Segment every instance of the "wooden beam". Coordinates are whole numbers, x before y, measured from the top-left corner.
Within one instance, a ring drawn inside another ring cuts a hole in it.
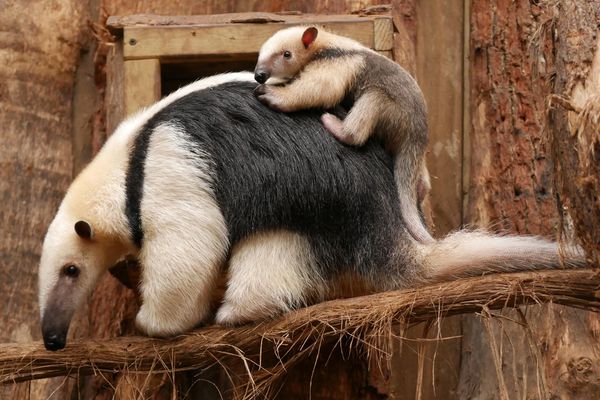
[[[114,50],[108,52],[106,66],[107,82],[105,96],[106,124],[107,135],[112,134],[124,117],[124,92],[124,74],[123,47],[121,42],[114,43]]]
[[[200,15],[161,15],[143,14],[109,17],[106,24],[112,34],[122,38],[123,29],[134,27],[158,27],[211,26],[227,24],[246,24],[263,25],[269,23],[285,23],[290,25],[307,24],[317,24],[321,25],[344,22],[348,23],[370,21],[381,18],[390,18],[389,14],[366,15],[346,14],[292,14],[288,13],[284,14],[257,12],[245,12],[241,13],[212,14]]]
[[[131,27],[124,27],[124,60],[152,58],[236,54],[257,54],[261,45],[272,35],[277,31],[286,27],[296,25],[296,23],[274,23],[272,24],[230,24],[203,26]],[[375,35],[373,21],[368,19],[358,19],[350,21],[329,21],[318,24],[334,33],[349,37],[370,48],[375,48]],[[392,43],[383,32],[379,30],[380,44],[379,50],[392,50]],[[378,26],[383,30],[385,24],[384,17]],[[387,18],[391,26],[391,19]]]
[[[432,190],[429,198],[437,237],[442,236],[462,225],[463,132],[463,31],[464,11],[463,0],[429,0],[416,2],[416,76],[425,96],[428,106],[428,117],[430,140],[427,162],[432,179]],[[459,337],[454,340],[441,343],[421,343],[413,362],[409,357],[400,364],[411,380],[403,382],[402,393],[408,398],[420,396],[424,399],[435,398],[437,393],[443,393],[446,400],[458,399],[455,393],[459,379],[458,372],[462,355],[462,317],[448,318],[428,331],[432,336]],[[419,374],[412,372],[414,363],[423,367],[421,378],[422,386],[413,386]],[[415,328],[417,332],[407,332],[418,337],[427,337],[427,324]],[[401,356],[410,357],[411,350],[407,349]]]
[[[430,142],[427,160],[432,179],[432,189],[431,196],[437,236],[441,236],[461,226],[462,222],[463,130],[463,34],[464,8],[462,0],[444,1],[417,1],[417,80],[423,91],[428,105]]]
[[[381,17],[383,18],[378,18],[373,21],[374,35],[374,44],[373,49],[379,51],[390,51],[393,47],[393,23],[391,18],[387,17]]]
[[[150,105],[160,99],[161,95],[161,84],[160,63],[158,59],[133,60],[124,61],[124,94],[125,102],[124,107],[126,117],[142,108]]]
[[[376,52],[388,58],[393,59],[393,52],[390,50],[379,50]]]
[[[470,56],[470,14],[471,0],[463,0],[463,32],[462,77],[462,107],[463,111],[462,134],[463,141],[462,146],[462,224],[470,223],[466,220],[469,204],[469,184],[470,180],[471,152],[470,129],[471,124],[470,99]]]

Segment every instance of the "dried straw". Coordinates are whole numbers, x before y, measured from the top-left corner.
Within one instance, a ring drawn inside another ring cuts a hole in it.
[[[381,293],[368,296],[325,302],[290,313],[274,320],[232,328],[210,326],[171,339],[153,339],[142,337],[123,337],[102,341],[88,340],[69,343],[66,349],[56,352],[48,352],[39,344],[0,344],[0,384],[73,374],[114,373],[119,372],[156,373],[206,369],[219,364],[226,368],[235,362],[238,373],[241,365],[245,376],[245,397],[254,397],[258,393],[266,394],[273,384],[290,366],[312,354],[316,354],[323,344],[343,343],[352,350],[359,350],[371,356],[385,357],[389,342],[394,338],[392,324],[405,326],[461,313],[471,313],[524,305],[550,302],[600,312],[600,270],[562,270],[485,276],[406,290]]]

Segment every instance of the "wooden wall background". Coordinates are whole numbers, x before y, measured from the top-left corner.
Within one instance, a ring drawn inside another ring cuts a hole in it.
[[[594,0],[534,1],[484,0],[394,0],[392,10],[396,27],[394,58],[417,77],[429,104],[432,141],[428,160],[433,177],[432,207],[437,233],[441,235],[464,224],[555,237],[562,209],[554,184],[554,165],[548,146],[553,130],[546,127],[546,98],[553,93],[569,96],[575,91],[585,98],[585,87],[600,67],[592,62],[600,17],[600,6]],[[307,1],[79,0],[35,0],[28,2],[0,2],[0,123],[1,129],[0,152],[0,304],[0,342],[40,341],[36,288],[36,272],[43,235],[70,181],[101,145],[114,121],[106,121],[105,109],[110,103],[105,88],[110,47],[98,46],[87,21],[102,23],[106,16],[145,13],[186,15],[232,12],[297,10],[306,13],[345,13],[388,1],[311,0]],[[415,399],[418,368],[424,368],[422,399],[570,398],[596,399],[600,390],[600,323],[598,316],[548,304],[504,313],[501,319],[482,316],[455,317],[443,321],[442,326],[416,327],[403,334],[410,338],[439,335],[456,338],[435,342],[404,341],[394,356],[390,370],[383,374],[358,360],[335,359],[315,376],[312,398]],[[101,338],[130,333],[136,305],[132,294],[107,275],[72,326],[71,336]],[[111,398],[115,395],[135,395],[135,378],[128,375],[45,380],[0,387],[0,398],[18,399]],[[305,391],[308,377],[299,370],[292,372],[281,399]],[[171,397],[171,384],[157,381],[153,398]],[[213,396],[207,386],[195,385],[195,393]],[[578,54],[575,66],[569,64],[569,55]],[[181,386],[189,386],[191,378],[182,377]],[[501,374],[493,363],[497,355]]]

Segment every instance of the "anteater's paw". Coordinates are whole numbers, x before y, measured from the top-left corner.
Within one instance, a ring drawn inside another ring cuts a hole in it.
[[[150,313],[147,308],[145,308],[143,304],[136,316],[135,323],[136,328],[144,334],[148,336],[155,337],[162,337],[169,336],[169,333],[164,331],[164,329],[154,316],[153,318],[151,311]]]
[[[182,332],[186,329],[181,329],[175,321],[165,321],[157,317],[156,313],[150,311],[149,308],[144,306],[143,304],[136,316],[135,323],[136,328],[147,336],[156,337],[168,337]]]
[[[257,86],[256,87],[253,92],[253,93],[256,98],[258,98],[262,95],[266,94],[267,92],[267,85],[263,84],[261,84]]]
[[[255,89],[254,93],[258,100],[263,104],[272,109],[276,111],[283,112],[288,112],[292,111],[285,103],[276,93],[272,88],[267,85],[260,85]]]
[[[239,309],[231,304],[226,302],[218,310],[215,318],[215,322],[220,325],[229,326],[241,325],[242,324],[249,321],[245,316],[243,316]]]

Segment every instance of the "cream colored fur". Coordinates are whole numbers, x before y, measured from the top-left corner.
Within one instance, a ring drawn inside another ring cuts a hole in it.
[[[205,318],[210,310],[210,303],[219,268],[224,264],[229,245],[227,227],[212,190],[212,178],[207,172],[212,170],[207,159],[202,157],[202,149],[189,150],[190,143],[176,126],[164,124],[156,128],[151,137],[145,171],[144,191],[141,205],[142,225],[144,229],[144,242],[139,258],[143,267],[140,287],[143,303],[136,319],[138,327],[153,336],[164,336],[188,330]],[[191,159],[196,164],[193,168]]]
[[[307,27],[298,26],[278,31],[261,46],[256,67],[257,71],[263,68],[271,73],[261,99],[269,104],[272,108],[287,112],[314,107],[332,108],[342,101],[348,90],[354,83],[357,75],[364,67],[364,59],[358,55],[338,60],[334,59],[310,62],[311,57],[320,50],[332,47],[334,42],[336,48],[348,50],[367,50],[361,44],[349,38],[333,35],[323,30],[319,30],[319,34],[315,40],[308,48],[304,48],[300,39]],[[285,86],[275,86],[289,81],[297,75],[302,69],[302,78],[291,82]],[[281,55],[287,50],[292,52],[292,58],[288,60]],[[324,66],[335,73],[323,73]]]
[[[192,92],[231,81],[254,81],[251,72],[218,75],[201,80],[184,87],[151,106],[136,113],[119,125],[98,154],[74,181],[68,190],[54,219],[49,228],[44,241],[38,276],[40,313],[61,311],[46,309],[47,302],[58,281],[58,277],[65,265],[76,264],[81,271],[76,288],[78,292],[72,297],[82,301],[93,289],[99,276],[126,254],[139,255],[131,242],[128,223],[125,214],[125,179],[130,147],[141,128],[153,115],[170,103]],[[149,253],[162,249],[162,259],[169,251],[169,246],[179,243],[171,236],[165,236],[166,246],[161,246],[155,234],[158,227],[154,226],[148,234],[151,245],[142,256],[148,257]],[[161,329],[151,316],[159,316],[156,306],[148,306],[140,318],[140,325],[149,331],[160,333]],[[81,219],[90,223],[94,232],[93,241],[87,241],[78,237],[74,230],[74,224]],[[151,222],[153,215],[166,213],[163,204],[155,210],[146,208],[145,224]],[[215,245],[202,254],[223,252],[220,238]],[[197,260],[198,256],[194,254],[185,255],[181,250],[179,256],[187,262],[190,257]],[[215,263],[207,260],[207,275],[211,275]],[[147,297],[156,294],[150,286],[146,287]],[[156,170],[156,159],[151,157],[150,166]],[[218,219],[214,214],[201,217]],[[219,233],[222,237],[222,226],[217,223]],[[145,264],[145,275],[152,275]],[[174,143],[166,143],[172,152]],[[172,183],[168,181],[167,190],[155,188],[167,192]],[[180,222],[185,226],[188,221],[184,219]],[[196,304],[195,308],[202,308],[202,304]],[[183,176],[190,177],[189,170]],[[205,282],[211,281],[207,276]],[[175,271],[175,275],[183,273]],[[169,233],[174,234],[172,228]]]
[[[304,31],[309,27],[307,26],[297,26],[278,31],[265,42],[261,47],[257,62],[257,68],[263,66],[267,68],[271,71],[271,77],[265,82],[269,85],[276,85],[285,83],[291,79],[304,67],[315,52],[330,47],[334,42],[337,48],[348,50],[364,50],[365,48],[359,43],[349,38],[333,35],[320,28],[316,39],[307,50],[305,49],[300,40]],[[291,60],[286,60],[281,56],[285,50],[291,51],[293,55]],[[335,66],[341,68],[340,73],[344,73],[345,66],[341,63]]]
[[[290,112],[308,108],[333,108],[342,101],[350,86],[354,84],[357,75],[364,67],[364,59],[358,55],[341,59],[327,61],[328,67],[335,70],[335,74],[326,74],[318,72],[322,67],[320,62],[311,63],[304,70],[302,78],[295,80],[284,86],[265,85],[266,92],[263,96],[272,108],[286,112]]]
[[[81,270],[77,283],[74,287],[73,298],[81,302],[91,293],[101,273],[116,262],[128,249],[127,245],[105,236],[96,236],[92,242],[80,238],[74,231],[74,225],[80,218],[73,214],[66,207],[61,206],[55,218],[49,227],[43,244],[40,265],[38,272],[38,299],[42,317],[46,311],[46,307],[52,291],[55,290],[59,277],[65,266],[72,264],[80,266]],[[61,310],[52,310],[52,312]]]
[[[236,324],[268,318],[305,305],[323,298],[325,285],[315,266],[310,245],[307,238],[300,234],[282,230],[255,234],[243,240],[233,248],[228,269],[228,283],[223,304],[217,313],[216,322],[222,324]]]
[[[423,265],[423,276],[426,282],[446,281],[462,277],[483,275],[492,272],[511,272],[555,268],[563,263],[557,243],[533,236],[523,236],[509,235],[503,236],[490,234],[483,231],[458,231],[433,244],[425,245],[418,245],[419,253],[418,257]],[[580,248],[573,246],[563,248],[564,267],[573,267],[585,265],[585,258]]]
[[[344,143],[360,146],[364,145],[374,131],[378,120],[378,115],[381,111],[379,108],[372,105],[382,103],[382,96],[374,92],[368,92],[359,98],[346,117],[343,121],[331,114],[327,113],[323,114],[321,118],[326,128],[339,140]],[[350,135],[344,132],[344,126],[349,126],[354,128]]]

